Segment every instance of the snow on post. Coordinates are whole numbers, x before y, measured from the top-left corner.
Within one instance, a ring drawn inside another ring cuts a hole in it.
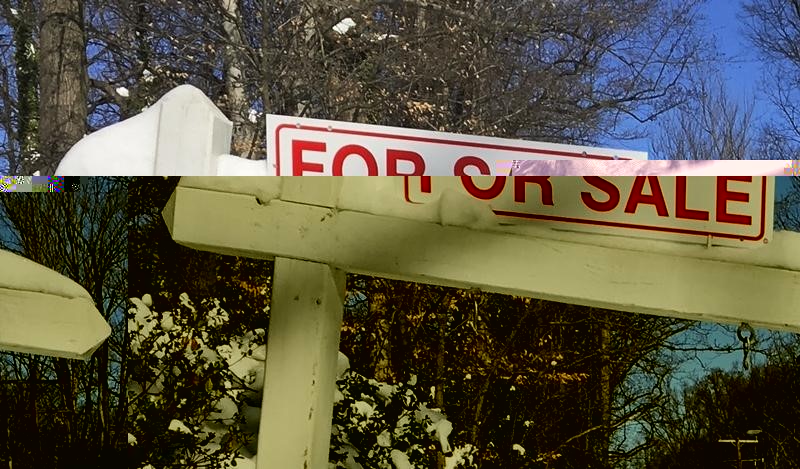
[[[182,85],[170,91],[151,107],[146,109],[140,114],[86,136],[69,151],[57,168],[56,174],[62,176],[85,176],[116,175],[121,176],[184,175],[212,176],[217,174],[221,158],[230,152],[232,133],[232,123],[200,90],[190,85]],[[117,93],[124,95],[128,91],[120,88]]]
[[[42,265],[7,251],[0,250],[0,303],[0,350],[86,360],[104,342],[111,332],[110,326],[95,307],[93,299],[85,289],[72,280]]]

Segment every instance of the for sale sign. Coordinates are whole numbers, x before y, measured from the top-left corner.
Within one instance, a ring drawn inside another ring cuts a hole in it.
[[[521,224],[538,223],[561,229],[615,235],[654,238],[697,243],[746,247],[754,247],[767,243],[773,233],[774,181],[772,177],[737,176],[733,177],[638,176],[634,177],[560,177],[538,176],[502,177],[410,177],[405,179],[404,198],[406,204],[426,204],[437,200],[447,191],[455,191],[475,200],[487,203],[501,224]]]
[[[418,176],[509,175],[514,164],[528,160],[577,160],[581,159],[604,160],[647,160],[647,153],[640,152],[454,134],[449,133],[273,115],[267,115],[267,160],[269,174],[275,176],[360,176],[390,176],[407,175]]]

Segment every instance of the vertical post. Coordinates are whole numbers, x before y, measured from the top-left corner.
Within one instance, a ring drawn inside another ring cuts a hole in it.
[[[172,90],[159,100],[159,116],[155,150],[154,175],[213,176],[217,175],[217,161],[219,156],[230,152],[232,133],[232,124],[204,93],[191,85],[182,85]]]
[[[265,382],[258,440],[257,469],[327,469],[340,331],[342,319],[345,284],[345,273],[324,264],[281,258],[275,258],[273,293],[265,369]]]

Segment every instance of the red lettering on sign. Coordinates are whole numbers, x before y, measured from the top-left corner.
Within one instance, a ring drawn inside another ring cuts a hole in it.
[[[625,208],[625,213],[635,213],[640,204],[654,205],[659,216],[664,217],[669,216],[663,194],[657,176],[637,176],[634,181],[628,201]],[[643,192],[645,181],[649,182],[652,194],[644,194]]]
[[[478,168],[480,174],[485,175],[490,175],[491,171],[487,163],[483,160],[474,156],[464,156],[457,160],[454,166],[454,176],[466,176],[465,169],[470,166]]]
[[[686,207],[687,201],[687,181],[686,176],[676,176],[676,218],[709,221],[709,211],[690,209]]]
[[[339,150],[334,157],[332,174],[335,176],[343,176],[343,166],[346,158],[351,155],[358,155],[365,161],[368,172],[368,176],[378,176],[378,170],[377,163],[373,155],[364,147],[357,145],[346,145]]]
[[[716,218],[718,222],[745,225],[750,225],[753,217],[737,214],[728,213],[728,201],[743,202],[749,202],[749,194],[747,193],[732,191],[728,189],[728,182],[733,181],[748,182],[752,182],[752,177],[748,176],[740,176],[736,177],[717,177],[717,184],[716,211]]]
[[[387,176],[423,176],[425,169],[425,162],[421,155],[415,152],[402,150],[388,149],[387,152]],[[402,161],[410,161],[414,166],[414,170],[409,174],[402,174],[398,172],[397,167],[398,161]]]
[[[326,144],[323,142],[319,142],[299,140],[292,140],[292,152],[293,174],[296,175],[302,175],[304,171],[320,173],[324,172],[323,165],[318,163],[304,163],[302,152],[307,151],[326,152]]]
[[[618,188],[611,182],[606,180],[601,177],[584,177],[583,179],[589,184],[606,193],[609,197],[607,201],[601,202],[594,199],[591,193],[587,192],[581,192],[581,198],[584,204],[589,208],[595,211],[602,212],[607,212],[616,208],[620,201],[620,194]]]
[[[526,184],[529,183],[540,185],[541,199],[542,205],[554,206],[553,197],[553,188],[548,176],[541,176],[537,177],[529,176],[519,176],[513,178],[514,184],[514,201],[524,203],[526,198]]]
[[[483,200],[490,200],[499,196],[502,192],[505,186],[506,178],[505,176],[495,177],[495,180],[491,186],[487,189],[478,188],[475,184],[471,176],[461,176],[462,184],[468,193],[474,197]]]

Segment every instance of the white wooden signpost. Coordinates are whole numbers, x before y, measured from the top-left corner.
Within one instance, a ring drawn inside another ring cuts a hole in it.
[[[110,334],[111,328],[96,308],[90,294],[77,283],[53,270],[25,258],[0,249],[0,338],[0,350],[86,360],[98,349]]]
[[[624,159],[647,160],[647,153],[639,152],[486,137],[354,123],[273,115],[267,115],[267,154],[268,174],[276,176],[357,176],[361,175],[380,176],[411,175],[508,175],[514,161],[535,160],[563,160],[588,159],[605,160]]]
[[[186,246],[225,254],[276,259],[262,415],[257,462],[258,469],[326,468],[329,442],[345,272],[350,272],[410,281],[518,295],[622,311],[737,324],[744,321],[756,326],[800,332],[800,234],[772,231],[763,224],[765,244],[748,230],[771,218],[772,181],[711,181],[717,185],[715,201],[705,200],[708,188],[687,180],[684,213],[704,219],[707,211],[711,229],[719,230],[726,217],[751,216],[753,224],[741,224],[744,243],[759,244],[757,249],[695,244],[635,237],[605,235],[560,230],[560,224],[502,224],[503,217],[493,211],[489,200],[477,201],[457,188],[464,181],[456,179],[449,190],[437,191],[449,183],[434,177],[426,199],[408,200],[410,179],[399,178],[183,178],[165,208],[164,217],[175,241]],[[636,211],[658,211],[661,197],[640,196]],[[579,198],[581,194],[560,193],[574,186],[553,182],[553,201]],[[663,202],[677,227],[684,222],[674,216],[680,203],[671,194]],[[624,192],[637,183],[613,180],[613,185]],[[541,201],[541,193],[531,187],[531,195]],[[593,194],[597,203],[609,202],[597,193]],[[676,181],[659,181],[662,189]],[[533,213],[541,207],[541,202],[529,210]],[[519,214],[529,209],[514,206]]]

